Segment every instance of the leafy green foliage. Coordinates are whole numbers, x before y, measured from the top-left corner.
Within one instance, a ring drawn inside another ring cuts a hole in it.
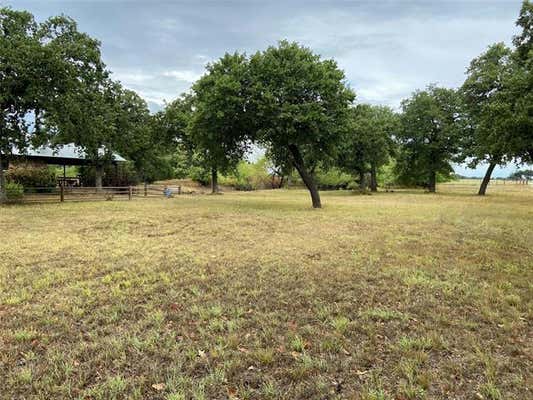
[[[390,108],[365,104],[361,104],[351,110],[350,125],[341,144],[337,163],[342,170],[352,175],[359,175],[361,189],[365,187],[364,176],[366,172],[371,172],[371,186],[374,191],[377,187],[377,172],[379,168],[387,163],[394,151],[393,136],[398,129],[398,117]]]
[[[498,43],[489,47],[487,51],[472,61],[468,70],[468,75],[461,89],[469,119],[469,128],[466,136],[469,140],[466,145],[464,155],[470,159],[472,167],[484,161],[500,164],[508,162],[512,155],[507,138],[513,113],[511,103],[505,93],[505,88],[514,72],[515,68],[512,56],[512,51],[502,43]]]
[[[236,167],[237,163],[243,158],[250,145],[250,114],[247,110],[247,104],[249,97],[249,74],[248,61],[244,55],[236,53],[224,55],[219,61],[207,66],[207,73],[193,85],[195,110],[191,119],[190,132],[190,139],[206,163],[214,171],[219,171],[225,173]]]
[[[513,172],[515,173],[510,174],[508,178],[511,179],[533,179],[533,169],[528,169],[530,170],[523,169],[525,170],[520,170]]]
[[[341,137],[341,133],[345,130],[348,121],[349,107],[354,98],[353,92],[346,86],[344,74],[333,60],[323,60],[309,49],[294,43],[281,41],[277,47],[271,47],[252,56],[250,60],[252,83],[250,108],[254,111],[255,129],[258,141],[266,148],[274,164],[285,169],[296,168],[310,192],[314,207],[321,207],[320,199],[312,173],[319,164],[326,165],[334,160]]]
[[[189,95],[182,95],[172,102],[166,105],[165,109],[152,116],[151,126],[152,136],[151,144],[158,155],[153,160],[159,157],[160,161],[164,163],[168,161],[173,170],[172,175],[178,178],[192,177],[194,180],[199,177],[201,182],[209,182],[209,172],[206,168],[202,167],[204,164],[198,151],[195,150],[195,146],[191,138],[189,128],[193,112],[193,97]],[[205,175],[205,179],[200,177]]]
[[[533,3],[529,0],[524,0],[516,24],[521,30],[521,32],[513,38],[513,44],[515,45],[518,57],[523,60],[531,59],[531,52],[533,49]]]
[[[101,76],[95,81],[89,81],[84,85],[79,87],[77,91],[66,96],[66,101],[69,105],[68,112],[54,115],[49,121],[52,125],[59,126],[59,130],[55,138],[55,142],[62,143],[71,142],[83,149],[90,158],[97,164],[102,165],[112,160],[113,152],[120,150],[135,155],[142,143],[148,117],[148,112],[146,104],[139,96],[132,92],[123,88],[120,84]]]
[[[244,191],[251,190],[263,189],[272,187],[272,175],[268,172],[269,163],[265,156],[253,163],[246,161],[239,162],[235,171],[221,178],[219,182],[223,185],[233,186],[235,189]]]
[[[17,183],[29,188],[34,187],[44,188],[47,187],[56,187],[56,174],[54,169],[50,167],[27,164],[15,164],[10,167],[6,174],[6,178],[8,182]]]
[[[513,160],[522,163],[531,162],[533,158],[533,55],[532,47],[533,4],[525,0],[516,24],[522,29],[521,33],[515,36],[513,42],[516,47],[513,51],[502,43],[491,45],[487,51],[472,61],[468,70],[468,75],[462,87],[463,94],[470,125],[468,135],[470,139],[466,147],[465,156],[470,158],[472,166],[484,161],[488,161],[489,167],[479,191],[480,195],[484,195],[495,165],[504,164]]]
[[[451,164],[460,149],[462,133],[461,124],[461,108],[459,96],[454,90],[429,86],[426,90],[415,92],[411,98],[402,102],[401,126],[397,136],[398,141],[401,147],[396,167],[402,183],[426,186],[430,191],[434,192],[436,188],[437,174],[450,175],[453,171]]]
[[[353,181],[353,177],[350,175],[345,173],[341,170],[335,167],[331,167],[326,170],[318,169],[315,174],[318,188],[321,190],[331,190],[344,189],[348,188]]]
[[[516,47],[517,71],[512,75],[511,82],[512,92],[511,97],[515,99],[515,118],[513,144],[516,152],[516,156],[523,162],[533,162],[533,2],[526,0],[523,4],[519,17],[516,23],[518,27],[522,29],[521,33],[514,38],[513,42]]]
[[[14,182],[7,182],[6,187],[6,197],[8,201],[18,201],[22,199],[24,195],[24,187],[22,184]]]
[[[41,24],[37,23],[29,12],[13,10],[9,8],[0,8],[0,154],[9,155],[15,146],[20,151],[24,151],[31,142],[42,143],[54,132],[55,126],[46,131],[42,130],[43,118],[47,121],[51,115],[64,113],[70,108],[67,94],[77,91],[79,81],[92,72],[102,71],[102,64],[100,58],[99,43],[85,34],[78,32],[76,24],[72,19],[63,16],[50,18]],[[0,202],[3,198],[4,182],[3,171],[1,167],[2,161],[0,156]]]

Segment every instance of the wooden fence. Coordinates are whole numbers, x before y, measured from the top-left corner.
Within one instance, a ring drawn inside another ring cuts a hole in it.
[[[181,194],[181,186],[167,187],[168,192],[165,195],[165,187],[158,185],[147,185],[123,187],[104,187],[100,188],[92,187],[70,187],[61,185],[57,187],[32,187],[24,188],[24,194],[18,197],[12,196],[11,202],[16,203],[45,203],[64,202],[87,201],[100,201],[131,200],[135,198],[153,198],[157,197],[162,198]]]
[[[489,181],[488,192],[493,191],[501,192],[504,191],[514,191],[533,190],[533,184],[526,180],[515,180],[493,179]],[[461,180],[437,184],[437,191],[442,190],[452,192],[462,192],[469,191],[475,193],[478,191],[481,184],[481,179],[465,179]]]

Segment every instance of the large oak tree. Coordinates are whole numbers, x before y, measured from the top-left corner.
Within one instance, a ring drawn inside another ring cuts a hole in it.
[[[517,70],[511,79],[512,92],[511,96],[516,100],[514,109],[516,113],[515,124],[514,128],[516,133],[514,144],[516,151],[516,155],[524,162],[533,163],[533,3],[528,0],[523,3],[516,25],[521,29],[520,33],[513,38],[513,43],[516,47],[516,57]]]
[[[524,1],[517,23],[522,30],[513,40],[516,49],[510,49],[502,43],[493,44],[482,54],[471,62],[466,79],[461,89],[464,99],[469,122],[467,134],[468,140],[464,155],[469,159],[472,167],[483,161],[489,164],[478,194],[485,195],[494,167],[510,162],[522,163],[533,162],[533,42],[532,38],[533,26],[533,3]]]
[[[400,179],[408,183],[421,184],[427,187],[430,192],[436,192],[437,174],[441,173],[446,174],[452,171],[451,162],[455,160],[461,148],[462,127],[462,111],[460,99],[456,92],[451,89],[430,86],[425,90],[415,92],[412,97],[402,102],[402,114],[400,120],[401,124],[397,137],[398,141],[401,146],[397,165],[400,175]]]
[[[15,148],[22,152],[31,144],[40,144],[48,140],[47,131],[41,127],[50,114],[65,112],[65,95],[74,91],[87,70],[97,70],[101,67],[99,43],[87,35],[77,31],[76,23],[71,19],[63,16],[51,18],[40,24],[36,22],[31,14],[25,11],[16,11],[9,8],[0,8],[0,201],[5,200],[5,181],[3,171],[5,160]]]
[[[310,193],[313,207],[321,208],[321,201],[313,173],[315,167],[320,163],[327,163],[334,160],[342,134],[346,129],[349,117],[349,107],[354,98],[354,93],[346,85],[344,73],[333,60],[324,60],[309,49],[283,40],[279,45],[253,55],[250,60],[251,80],[252,85],[250,107],[253,111],[255,136],[262,145],[266,147],[274,162],[285,166],[289,164],[297,170]]]
[[[249,104],[249,98],[250,82],[248,61],[245,55],[235,53],[226,55],[216,62],[208,65],[206,74],[193,85],[194,101],[194,110],[190,125],[190,139],[211,171],[211,181],[213,194],[218,191],[218,181],[217,177],[219,172],[225,173],[235,168],[239,162],[250,148],[252,131],[250,118],[252,114]]]
[[[393,137],[398,128],[398,117],[390,108],[381,106],[374,106],[367,104],[359,104],[351,110],[349,129],[346,132],[340,147],[338,159],[338,166],[348,173],[358,175],[361,189],[366,189],[365,174],[370,172],[370,191],[377,191],[377,170],[389,161],[394,149]]]
[[[474,167],[482,162],[488,163],[488,167],[478,193],[484,196],[494,168],[498,165],[502,165],[512,160],[513,154],[509,140],[509,134],[512,130],[513,108],[513,100],[509,98],[508,86],[510,78],[514,74],[515,66],[511,50],[502,43],[498,43],[489,47],[487,51],[472,61],[467,72],[467,77],[461,89],[469,122],[466,127],[465,138],[467,142],[463,155],[468,158],[470,166]]]

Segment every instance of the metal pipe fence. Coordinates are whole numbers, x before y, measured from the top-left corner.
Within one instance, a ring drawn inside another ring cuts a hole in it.
[[[86,201],[99,201],[132,200],[135,198],[156,198],[173,197],[181,194],[181,186],[167,187],[159,185],[145,185],[121,187],[72,187],[60,185],[55,187],[25,187],[23,191],[7,189],[8,202],[15,203],[46,203],[63,202]]]

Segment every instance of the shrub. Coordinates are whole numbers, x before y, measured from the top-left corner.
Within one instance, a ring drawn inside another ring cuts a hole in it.
[[[237,190],[247,191],[260,189],[271,188],[272,186],[272,178],[267,166],[267,159],[264,157],[253,163],[242,161],[238,164],[236,171],[231,174],[220,177],[219,181],[221,185],[232,186]]]
[[[250,191],[254,190],[254,188],[250,183],[246,183],[238,182],[234,185],[235,190],[240,191]]]
[[[24,188],[22,184],[12,182],[8,182],[6,185],[6,194],[8,201],[18,201],[22,199],[24,195]]]
[[[197,182],[204,186],[206,186],[210,184],[211,179],[211,175],[209,170],[203,167],[199,166],[191,166],[188,172],[190,177],[193,181]]]
[[[34,165],[30,164],[16,164],[11,166],[7,172],[6,177],[8,182],[19,184],[26,188],[54,188],[56,185],[56,174],[54,169],[47,166]]]
[[[336,168],[331,168],[325,171],[319,169],[316,174],[316,179],[319,190],[332,190],[345,189],[353,182],[353,178],[348,174],[344,173]]]

